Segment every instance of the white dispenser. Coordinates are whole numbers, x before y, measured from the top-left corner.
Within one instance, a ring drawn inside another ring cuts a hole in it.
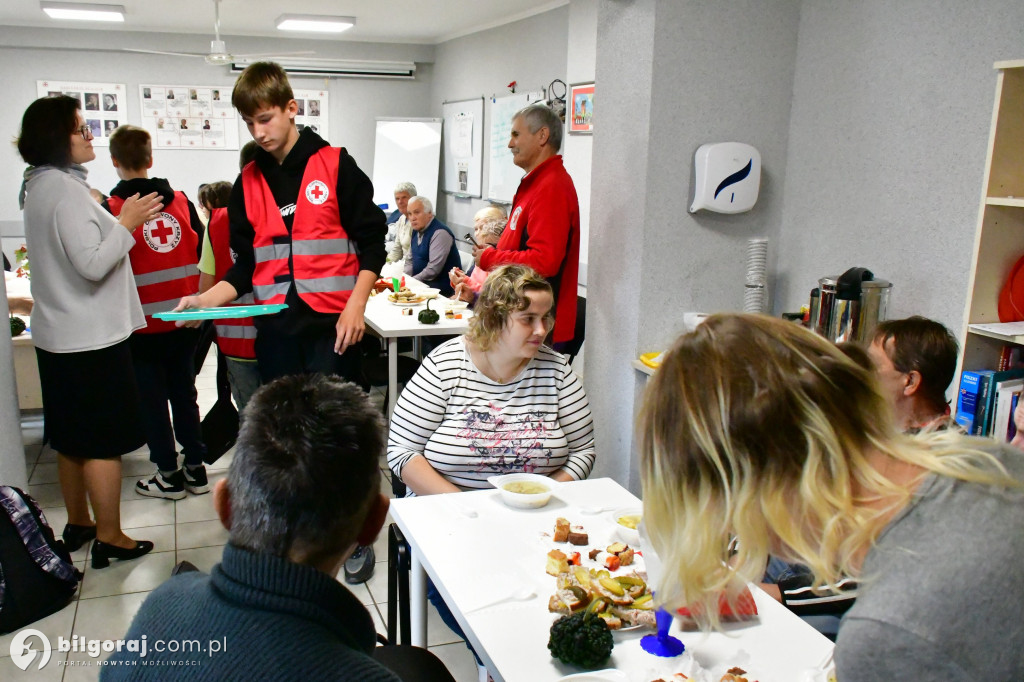
[[[748,211],[753,207],[758,197],[761,167],[761,159],[758,150],[750,145],[737,142],[702,144],[695,153],[695,196],[689,212],[695,212],[702,209],[720,213],[732,214]]]

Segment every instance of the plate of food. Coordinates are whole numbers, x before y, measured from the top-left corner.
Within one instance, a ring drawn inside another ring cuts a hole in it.
[[[428,298],[419,292],[415,292],[407,288],[403,288],[397,292],[392,292],[388,294],[388,300],[393,304],[399,306],[412,306],[419,305],[425,302]]]
[[[529,473],[513,473],[499,476],[492,476],[487,479],[489,483],[499,490],[503,502],[510,507],[525,509],[539,508],[547,505],[554,491],[560,483],[546,476]]]
[[[642,508],[638,506],[620,508],[612,511],[609,518],[615,525],[615,531],[619,538],[626,542],[635,546],[639,544],[639,535],[638,526],[642,519]]]

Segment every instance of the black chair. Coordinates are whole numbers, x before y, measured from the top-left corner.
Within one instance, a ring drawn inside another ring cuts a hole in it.
[[[561,352],[570,364],[574,358],[580,351],[584,342],[585,332],[586,308],[586,298],[581,296],[577,296],[577,310],[573,338],[563,346]]]
[[[381,338],[367,334],[363,338],[359,345],[362,351],[362,369],[364,380],[369,386],[388,386],[388,354]],[[419,361],[411,357],[399,354],[397,358],[397,384],[400,388],[411,379],[420,365]],[[383,403],[385,411],[388,403],[389,393],[386,389]]]
[[[387,639],[390,644],[408,643],[411,638],[410,595],[409,577],[411,569],[410,547],[396,524],[392,522],[388,529],[388,604]],[[393,472],[391,478],[392,492],[396,498],[404,497],[406,493],[406,486]],[[400,633],[401,639],[397,639]]]

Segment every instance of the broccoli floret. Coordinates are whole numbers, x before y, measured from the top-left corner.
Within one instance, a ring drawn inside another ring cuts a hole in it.
[[[593,668],[602,664],[610,657],[613,647],[613,637],[604,619],[596,616],[589,610],[562,617],[551,626],[548,647],[552,656],[565,663],[585,668]]]

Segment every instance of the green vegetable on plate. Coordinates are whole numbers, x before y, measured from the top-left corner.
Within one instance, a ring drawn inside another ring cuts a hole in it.
[[[601,665],[610,657],[614,644],[612,634],[604,620],[595,614],[594,605],[601,600],[596,601],[583,611],[561,617],[551,626],[548,647],[553,657],[565,663],[585,668],[595,668]]]

